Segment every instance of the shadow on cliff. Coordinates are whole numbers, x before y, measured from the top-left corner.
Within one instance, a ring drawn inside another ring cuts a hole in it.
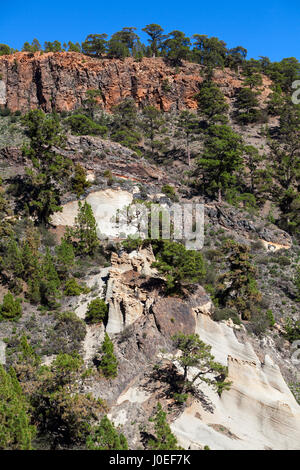
[[[154,368],[152,372],[148,376],[148,380],[144,386],[145,389],[157,393],[157,400],[170,399],[174,400],[170,408],[174,407],[181,409],[185,407],[185,402],[181,402],[180,400],[176,400],[176,396],[183,394],[183,385],[184,387],[183,376],[178,371],[174,364],[167,364],[160,367],[158,366]],[[214,407],[211,401],[205,395],[203,391],[193,386],[186,388],[185,386],[185,392],[201,403],[202,406],[207,412],[214,413]]]

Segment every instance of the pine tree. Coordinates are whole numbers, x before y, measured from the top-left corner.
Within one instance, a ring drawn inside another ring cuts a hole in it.
[[[243,83],[243,85],[247,87],[248,85],[250,88],[251,89],[256,88],[260,86],[262,86],[263,82],[262,83],[262,78],[261,74],[257,73],[250,73],[245,79]]]
[[[161,45],[161,42],[163,38],[163,29],[160,25],[156,24],[150,24],[145,26],[142,30],[150,36],[150,39],[148,39],[148,42],[150,42],[150,49],[154,57],[158,56],[159,49]]]
[[[192,57],[194,61],[202,65],[204,65],[211,70],[215,67],[223,67],[225,64],[226,57],[228,53],[225,42],[215,37],[208,38],[207,35],[203,35],[195,34],[193,37],[194,41],[192,53]]]
[[[86,314],[86,321],[89,323],[99,323],[104,321],[107,315],[108,311],[108,307],[104,300],[100,298],[96,298],[91,301],[88,306]]]
[[[39,288],[41,297],[41,302],[45,305],[51,308],[55,308],[57,305],[57,300],[60,295],[59,289],[61,284],[59,279],[58,274],[55,268],[54,261],[49,249],[47,248],[44,258],[41,263],[41,275],[40,284]]]
[[[35,434],[35,428],[30,425],[30,417],[28,412],[29,408],[27,401],[25,399],[20,386],[16,377],[15,371],[12,369],[8,372],[5,371],[2,365],[0,365],[0,449],[5,450],[28,450],[32,449],[32,440]]]
[[[5,191],[4,191],[2,178],[0,176],[0,240],[4,240],[4,237],[13,235],[12,234],[12,228],[13,222],[10,218],[6,217],[12,215],[12,211],[11,211],[9,202],[6,198],[5,195]]]
[[[193,139],[197,133],[199,129],[199,121],[196,115],[188,110],[185,110],[180,113],[177,125],[180,130],[184,135],[186,143],[186,149],[188,160],[188,165],[191,166],[190,144]]]
[[[85,54],[97,57],[101,57],[105,52],[107,43],[106,38],[107,40],[107,34],[103,33],[104,34],[91,34],[87,36],[85,40],[82,44],[82,52]]]
[[[237,173],[243,166],[243,147],[241,137],[232,130],[229,126],[223,125],[213,125],[209,127],[209,133],[205,143],[204,152],[197,162],[198,167],[196,171],[202,179],[201,184],[204,192],[210,195],[217,194],[220,203],[225,190],[236,185],[237,181]]]
[[[280,200],[280,208],[282,212],[279,223],[280,227],[281,227],[289,232],[299,239],[300,237],[300,196],[297,190],[291,187],[282,193]]]
[[[111,139],[139,153],[138,145],[141,139],[140,133],[136,131],[137,125],[137,108],[133,99],[131,98],[125,98],[122,102],[113,108],[114,116],[114,120],[112,126]]]
[[[144,131],[145,136],[150,139],[150,143],[152,155],[154,154],[155,142],[155,136],[159,131],[164,121],[160,111],[155,108],[156,107],[151,106],[147,106],[143,108],[142,115],[143,120],[142,121],[142,127]]]
[[[72,189],[73,191],[77,196],[78,197],[82,196],[87,188],[90,187],[91,183],[86,179],[87,173],[85,169],[80,164],[76,164],[75,167],[74,172],[74,176],[72,180]]]
[[[61,279],[65,279],[67,277],[70,270],[74,265],[75,261],[75,255],[74,250],[72,244],[67,241],[67,240],[63,238],[60,244],[55,248],[56,256],[55,263],[56,269]]]
[[[204,261],[201,253],[194,250],[188,250],[180,243],[173,242],[166,240],[160,240],[162,241],[153,242],[153,248],[155,255],[157,261],[152,264],[166,277],[167,289],[168,293],[181,292],[184,287],[188,288],[192,284],[199,282],[204,279],[205,271]]]
[[[162,52],[165,57],[170,61],[173,66],[178,66],[182,65],[182,59],[188,59],[190,52],[189,45],[190,47],[190,40],[182,31],[174,30],[168,34],[166,40],[162,44]]]
[[[109,337],[107,333],[105,333],[105,337],[101,349],[102,355],[99,366],[103,374],[107,378],[113,378],[117,377],[118,371],[118,363],[116,358],[114,354],[114,349],[113,344]]]
[[[236,100],[236,103],[238,110],[236,114],[236,118],[239,123],[245,125],[252,123],[257,122],[260,115],[258,108],[259,104],[257,98],[258,93],[253,91],[249,88],[241,88],[238,92]]]
[[[241,244],[229,239],[223,244],[223,251],[229,264],[229,270],[220,276],[218,290],[216,296],[218,298],[220,305],[234,307],[241,315],[243,320],[249,320],[251,317],[251,311],[259,306],[262,296],[257,287],[256,277],[257,275],[257,269],[251,262],[251,254],[248,246]]]
[[[269,138],[268,142],[272,155],[271,163],[272,171],[272,175],[277,183],[277,185],[273,185],[273,197],[279,200],[279,204],[282,214],[280,218],[279,225],[285,230],[299,236],[299,229],[300,223],[299,210],[300,200],[299,196],[300,178],[300,105],[295,105],[287,101],[281,111],[279,133],[277,138]]]
[[[287,190],[295,184],[299,184],[300,178],[300,105],[296,105],[287,102],[282,110],[280,120],[279,135],[277,139],[269,138],[268,142],[272,155],[273,174],[284,190]]]
[[[4,296],[2,305],[0,305],[0,318],[12,320],[10,319],[18,319],[22,314],[21,299],[17,298],[15,299],[11,293],[10,292],[5,295]]]
[[[206,78],[199,86],[199,92],[196,96],[198,104],[198,111],[199,115],[203,118],[210,124],[219,122],[223,124],[227,122],[227,118],[226,114],[229,107],[225,99],[223,94],[220,89],[212,80],[212,72],[210,72]]]
[[[123,434],[118,432],[115,427],[111,422],[106,415],[101,419],[100,424],[92,429],[92,430],[86,441],[87,448],[90,450],[128,450],[128,444],[126,438]]]
[[[250,184],[250,189],[252,193],[255,193],[256,186],[256,182],[258,173],[259,164],[262,162],[263,158],[259,153],[256,147],[255,147],[251,145],[248,145],[244,147],[244,157],[246,164],[247,169],[249,170]]]
[[[30,163],[27,168],[23,186],[24,190],[23,198],[30,210],[37,218],[40,222],[49,223],[51,215],[55,212],[61,210],[60,201],[62,190],[65,189],[66,179],[70,172],[71,161],[54,151],[52,147],[63,147],[65,138],[57,116],[52,116],[46,115],[42,110],[32,110],[21,119],[26,129],[26,133],[30,140],[30,144],[24,144],[22,149],[24,157],[26,157]]]
[[[102,91],[99,89],[90,89],[86,91],[86,97],[85,104],[87,107],[91,119],[94,119],[95,110],[98,105],[99,107],[99,102],[96,98],[102,98]]]
[[[24,271],[24,279],[27,280],[31,278],[34,274],[37,268],[37,255],[34,255],[30,246],[28,242],[26,240],[23,244],[22,249],[22,260]]]
[[[73,237],[78,240],[75,246],[75,250],[77,254],[82,255],[94,255],[96,250],[99,246],[99,241],[97,235],[97,224],[90,204],[85,201],[83,205],[79,200],[78,205],[78,214],[75,220],[75,224],[74,229],[69,229],[67,236],[67,240]]]
[[[225,380],[227,373],[226,368],[219,363],[215,362],[214,357],[211,353],[211,346],[200,340],[198,334],[190,334],[178,333],[171,338],[175,347],[181,351],[178,361],[184,371],[182,388],[181,393],[189,390],[197,379],[201,380],[215,388],[216,388],[219,394],[224,390],[230,388],[230,382]],[[194,376],[190,382],[188,379],[188,372],[194,367],[198,369],[198,371]],[[216,378],[212,378],[211,373],[217,376]]]
[[[24,267],[22,259],[22,253],[18,245],[18,244],[13,237],[11,237],[8,243],[5,258],[5,268],[13,272],[15,276],[19,278],[22,277],[24,271]]]
[[[158,403],[157,406],[156,413],[154,417],[149,419],[149,421],[154,422],[154,428],[155,432],[154,439],[150,439],[148,443],[148,448],[151,450],[179,450],[180,448],[178,445],[176,437],[174,436],[166,419],[166,413],[164,412],[160,403]]]

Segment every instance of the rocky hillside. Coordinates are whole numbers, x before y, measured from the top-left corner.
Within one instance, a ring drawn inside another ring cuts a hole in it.
[[[45,112],[58,111],[70,111],[82,107],[86,99],[86,91],[92,89],[100,90],[99,103],[105,110],[109,110],[125,98],[132,97],[139,106],[152,105],[164,111],[178,111],[186,108],[197,109],[195,95],[198,91],[198,84],[204,79],[200,76],[204,68],[196,64],[185,62],[183,66],[176,68],[166,65],[164,60],[159,58],[153,59],[144,57],[141,61],[137,61],[132,58],[127,58],[123,60],[113,59],[99,59],[91,58],[75,52],[43,53],[17,53],[10,56],[0,56],[0,105],[6,106],[13,112],[18,110],[24,112],[40,106]],[[215,80],[228,100],[233,97],[237,89],[241,87],[242,79],[234,72],[229,69],[216,71]],[[271,80],[264,76],[261,99],[265,100],[270,92]]]
[[[269,100],[274,94],[274,83],[264,74],[259,85],[245,87],[246,71],[216,68],[210,78],[204,66],[184,61],[175,68],[161,58],[96,59],[76,52],[22,53],[0,56],[0,172],[0,399],[13,393],[11,415],[23,416],[16,428],[24,438],[20,439],[9,419],[5,432],[10,439],[0,439],[0,448],[90,449],[99,444],[96,438],[106,416],[121,448],[140,449],[165,449],[153,422],[160,405],[166,413],[164,430],[173,443],[169,449],[283,449],[300,449],[299,361],[294,361],[300,336],[299,203],[299,124],[289,101],[270,108]],[[157,203],[169,211],[174,203],[195,203],[204,205],[204,245],[200,251],[186,250],[184,242],[123,239],[113,232],[112,211],[132,206],[136,202],[148,208]],[[87,105],[88,90],[99,90],[92,108]],[[198,93],[205,82],[203,109]],[[246,89],[243,104],[237,104],[240,91]],[[109,240],[98,240],[103,233],[113,233]]]

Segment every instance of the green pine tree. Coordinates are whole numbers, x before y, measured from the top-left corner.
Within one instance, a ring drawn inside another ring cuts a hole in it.
[[[63,238],[60,244],[55,249],[56,254],[55,263],[56,269],[58,273],[60,278],[63,279],[67,278],[71,268],[74,266],[75,260],[75,255],[74,250],[72,244],[67,241],[67,240]]]
[[[43,111],[35,109],[29,112],[23,117],[22,121],[26,129],[26,133],[30,140],[30,144],[24,144],[22,151],[24,156],[28,159],[29,164],[26,170],[26,175],[23,182],[23,198],[32,213],[37,217],[38,221],[48,224],[53,213],[61,210],[60,200],[63,190],[65,190],[67,179],[70,173],[71,161],[54,151],[52,147],[63,147],[65,138],[57,116],[46,115]]]
[[[82,255],[94,255],[96,251],[99,246],[99,241],[97,235],[97,224],[90,204],[85,201],[83,205],[79,200],[78,205],[78,214],[75,220],[75,225],[73,229],[69,229],[67,233],[67,240],[73,237],[78,240],[75,246],[75,250],[77,254]]]
[[[181,351],[181,354],[178,361],[184,371],[183,378],[183,383],[181,384],[181,394],[183,394],[187,391],[189,391],[197,379],[201,380],[216,388],[219,394],[225,389],[229,389],[231,383],[225,380],[227,373],[226,368],[219,363],[215,362],[214,357],[211,353],[211,346],[205,343],[199,338],[198,334],[190,334],[178,333],[171,338],[175,347]],[[192,368],[197,368],[198,372],[194,376],[192,380],[188,380],[188,373]],[[210,377],[210,374],[216,374],[217,378]]]
[[[61,294],[59,290],[61,283],[58,274],[55,268],[54,261],[49,249],[47,248],[44,258],[41,263],[41,272],[40,287],[41,303],[51,308],[57,307],[57,300]]]
[[[195,139],[196,134],[199,132],[199,120],[195,114],[187,110],[181,111],[181,113],[177,122],[177,126],[184,136],[186,144],[186,149],[188,160],[188,165],[191,166],[191,158],[190,145],[193,139]]]
[[[24,271],[24,267],[22,259],[22,252],[18,245],[18,244],[13,237],[11,237],[8,243],[4,260],[5,260],[5,268],[13,272],[16,277],[22,277]]]
[[[180,448],[178,445],[176,438],[172,432],[170,427],[166,419],[166,413],[164,412],[160,403],[158,403],[157,406],[156,413],[154,417],[149,419],[149,421],[154,422],[154,429],[155,433],[154,435],[154,439],[150,439],[148,442],[148,448],[151,450],[179,450]]]
[[[75,194],[79,197],[83,195],[86,189],[91,186],[91,184],[86,178],[87,173],[84,167],[83,168],[80,164],[76,164],[74,170],[74,176],[72,180],[72,189]]]
[[[203,154],[198,160],[196,173],[201,177],[200,183],[204,192],[210,195],[217,194],[220,203],[225,190],[229,188],[237,185],[237,172],[243,168],[243,147],[241,137],[232,130],[229,126],[223,125],[213,125],[209,127],[209,133],[206,139]]]
[[[181,292],[184,287],[188,288],[193,284],[200,282],[204,278],[205,272],[204,260],[201,253],[194,250],[187,250],[182,244],[166,240],[162,240],[152,243],[154,252],[157,261],[153,263],[153,267],[155,267],[166,277],[167,289],[168,293]]]
[[[88,306],[86,314],[86,321],[89,323],[97,323],[104,322],[102,321],[106,318],[108,311],[108,307],[104,300],[100,298],[96,298],[91,301]]]
[[[7,320],[18,319],[22,314],[22,312],[21,299],[17,298],[14,298],[12,294],[10,292],[5,295],[4,296],[2,305],[0,305],[0,320],[3,319],[9,319]]]
[[[0,450],[28,450],[32,449],[32,440],[35,434],[35,427],[30,425],[29,406],[23,394],[15,373],[14,369],[10,369],[7,373],[1,364],[0,367]]]
[[[87,448],[90,450],[128,450],[128,444],[125,436],[121,433],[116,430],[114,425],[111,422],[106,415],[101,419],[100,424],[92,429],[92,430],[86,441]]]
[[[227,122],[227,118],[226,114],[229,107],[225,99],[223,94],[218,86],[213,82],[211,77],[209,75],[199,86],[199,92],[196,96],[198,104],[198,111],[199,115],[203,118],[210,124],[219,122],[223,123],[223,124]]]
[[[153,156],[155,147],[155,136],[159,131],[164,121],[161,112],[153,106],[146,106],[142,112],[142,121],[141,125],[143,129],[145,137],[150,141],[151,152]]]
[[[100,362],[99,367],[103,374],[107,378],[113,378],[117,377],[118,371],[118,362],[116,357],[114,354],[114,349],[113,344],[109,337],[107,333],[105,333],[105,337],[101,348],[102,356]]]

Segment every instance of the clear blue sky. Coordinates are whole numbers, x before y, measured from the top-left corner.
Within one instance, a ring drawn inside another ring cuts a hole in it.
[[[178,28],[190,36],[195,33],[218,37],[226,42],[229,48],[240,44],[248,49],[248,57],[268,56],[272,60],[280,60],[285,57],[295,57],[300,61],[300,0],[254,0],[250,1],[238,0],[179,0],[151,0],[147,1],[101,0],[59,0],[46,1],[40,0],[2,0],[0,11],[0,43],[5,43],[20,50],[25,41],[31,42],[35,36],[43,44],[45,40],[52,41],[56,39],[62,42],[75,41],[82,42],[88,34],[105,32],[109,35],[125,26],[134,26],[140,29],[150,23],[158,23],[168,32]],[[145,35],[141,32],[140,37],[145,41]]]

